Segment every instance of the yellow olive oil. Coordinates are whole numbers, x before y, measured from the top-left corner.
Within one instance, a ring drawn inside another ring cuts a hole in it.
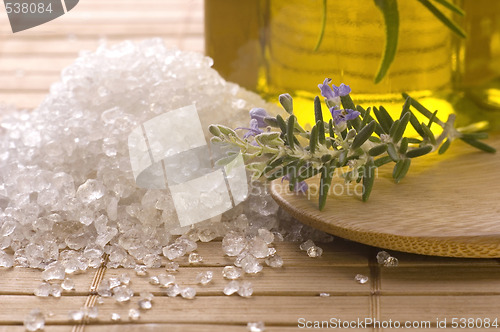
[[[323,82],[325,77],[330,77],[337,86],[342,82],[351,86],[353,101],[366,107],[384,105],[394,117],[399,116],[403,102],[401,93],[406,92],[416,98],[432,111],[439,110],[439,117],[445,121],[458,102],[464,105],[461,91],[466,91],[478,100],[492,100],[500,106],[500,79],[495,80],[500,72],[500,0],[463,0],[456,2],[466,10],[466,16],[462,23],[469,35],[467,41],[461,41],[420,3],[412,0],[398,1],[400,19],[398,48],[395,59],[385,78],[378,85],[373,82],[380,63],[385,41],[385,29],[382,15],[372,0],[327,0],[325,33],[319,49],[314,50],[321,30],[322,0],[205,0],[206,21],[205,26],[207,55],[214,57],[214,66],[224,77],[259,93],[267,99],[276,102],[279,94],[289,92],[294,98],[294,108],[300,122],[306,126],[314,121],[312,98],[319,94],[318,84]]]

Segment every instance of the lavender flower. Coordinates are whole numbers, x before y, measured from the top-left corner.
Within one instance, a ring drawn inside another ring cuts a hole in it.
[[[264,118],[268,116],[268,115],[265,109],[261,108],[252,108],[249,113],[252,120],[256,120],[258,128],[263,128],[267,127],[267,125],[264,120]]]
[[[294,189],[296,193],[300,193],[304,194],[306,193],[308,189],[308,185],[305,181],[301,181],[301,182],[296,183],[295,188],[296,189]],[[282,182],[285,180],[289,181],[290,179],[289,175],[288,174],[284,176],[283,175],[281,183]]]
[[[258,120],[252,118],[250,121],[250,128],[244,127],[238,127],[234,130],[242,129],[248,131],[244,134],[243,138],[246,139],[246,138],[256,136],[264,132],[259,128],[258,124]]]
[[[332,87],[329,86],[332,80],[329,78],[325,78],[323,84],[319,84],[318,87],[320,89],[321,93],[322,96],[330,100],[334,100],[339,97],[348,95],[351,91],[351,88],[343,83],[342,82],[338,88],[336,85],[332,84]]]
[[[343,122],[357,118],[360,114],[360,112],[350,109],[339,109],[335,106],[330,108],[330,111],[332,115],[332,117],[334,121],[337,125]]]

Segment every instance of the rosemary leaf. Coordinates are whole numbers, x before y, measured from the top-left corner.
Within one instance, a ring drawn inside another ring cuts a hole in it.
[[[380,167],[394,160],[389,156],[385,156],[374,160],[374,164],[376,167]]]
[[[335,171],[335,166],[330,162],[331,163],[327,163],[323,168],[322,166],[320,183],[319,204],[319,209],[320,211],[324,209],[328,195],[332,180],[334,169]]]
[[[456,23],[451,20],[436,7],[429,1],[427,0],[416,0],[423,4],[436,18],[437,18],[452,31],[459,36],[463,38],[466,38],[466,34],[463,29],[456,24]]]
[[[451,143],[449,139],[446,139],[441,146],[438,151],[438,154],[444,154],[447,150],[449,147]]]
[[[370,149],[368,152],[370,156],[377,156],[387,151],[387,146],[386,144],[382,144],[377,146],[376,146]]]
[[[324,35],[325,29],[326,31],[327,15],[327,0],[322,0],[322,9],[321,28],[320,33],[318,37],[318,39],[314,48],[314,52],[316,52],[319,48],[321,46]]]
[[[359,131],[359,132],[354,139],[351,145],[351,149],[354,150],[361,146],[362,144],[366,142],[373,133],[375,128],[376,123],[374,119],[367,125]]]
[[[366,163],[364,168],[363,185],[363,189],[362,200],[366,202],[368,199],[370,195],[372,190],[375,177],[375,166],[373,161],[370,157],[370,160]]]
[[[293,115],[291,115],[288,120],[287,127],[287,141],[290,148],[291,149],[293,150],[294,148],[295,139],[296,139],[294,135],[294,130],[295,116]]]
[[[423,123],[422,122],[421,127],[425,134],[424,138],[428,138],[430,140],[431,144],[435,145],[436,144],[436,140],[434,135],[432,131]]]
[[[451,2],[447,0],[433,0],[436,2],[440,4],[449,9],[455,13],[461,16],[465,16],[465,12],[460,8]]]
[[[425,155],[432,151],[433,147],[431,145],[427,145],[422,147],[416,148],[411,150],[406,153],[406,157],[411,158],[413,158]]]
[[[393,177],[396,183],[399,183],[404,177],[407,173],[409,169],[411,163],[411,159],[405,158],[397,162],[393,170]]]
[[[411,115],[409,114],[411,113],[405,113],[401,119],[399,120],[399,124],[395,132],[392,136],[393,142],[397,143],[398,142],[400,141],[405,131],[409,120]]]
[[[398,45],[399,23],[399,14],[396,0],[374,0],[376,5],[382,13],[384,18],[386,37],[384,51],[380,65],[374,80],[375,84],[379,83],[385,76],[395,57]]]
[[[293,100],[290,94],[286,93],[287,94],[281,94],[279,97],[279,101],[280,103],[287,113],[292,114],[293,114]]]
[[[324,123],[321,119],[321,121],[317,121],[316,127],[317,127],[318,140],[320,144],[324,144],[325,142],[325,132]]]
[[[399,153],[401,154],[405,154],[407,152],[408,146],[408,138],[406,137],[404,137],[401,141],[399,149]]]
[[[284,119],[278,114],[276,117],[277,122],[280,129],[282,131],[282,135],[286,135],[287,130],[287,126]]]
[[[265,117],[264,120],[265,123],[270,126],[275,128],[279,128],[279,125],[277,119],[273,117]]]
[[[311,134],[309,144],[309,149],[311,154],[314,154],[315,152],[318,140],[318,130],[317,126],[314,126],[311,131]]]
[[[314,106],[315,122],[321,121],[322,123],[323,121],[323,117],[322,113],[321,102],[318,96],[317,95],[314,99]]]
[[[394,162],[398,162],[400,159],[399,154],[398,154],[394,145],[395,144],[389,143],[387,146],[387,151],[389,156]]]
[[[341,102],[344,109],[349,109],[356,110],[356,107],[349,94],[344,96],[340,96]]]
[[[475,139],[463,137],[459,138],[466,143],[483,151],[490,153],[495,153],[496,151],[496,149],[482,142]]]

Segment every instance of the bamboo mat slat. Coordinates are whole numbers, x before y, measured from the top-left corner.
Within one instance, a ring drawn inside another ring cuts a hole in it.
[[[219,331],[242,332],[248,332],[247,326],[237,325],[230,325],[218,326],[203,324],[196,325],[180,324],[141,324],[120,324],[98,325],[90,325],[85,327],[85,332],[121,332],[125,331],[130,332],[208,332]],[[44,332],[66,332],[72,330],[72,326],[66,325],[59,326],[55,325],[52,325],[45,328]],[[297,328],[279,326],[281,327],[266,327],[266,332],[292,332],[297,331]],[[0,327],[0,332],[25,332],[25,328],[18,326],[13,326],[5,327]],[[370,332],[373,330],[369,328],[362,329],[349,329],[350,332]],[[330,331],[333,329],[327,328],[323,329],[316,329],[313,331]],[[434,329],[429,329],[428,332],[434,332]]]
[[[0,14],[0,104],[11,104],[21,108],[33,109],[43,100],[43,96],[48,92],[51,84],[59,80],[60,71],[73,62],[81,50],[94,50],[105,40],[109,46],[127,39],[137,41],[155,37],[162,38],[167,46],[190,51],[204,52],[203,31],[203,0],[171,0],[111,1],[87,0],[80,1],[76,7],[65,15],[35,28],[12,34],[7,16],[3,10]]]
[[[221,275],[222,267],[233,263],[233,259],[223,256],[220,242],[199,244],[198,252],[205,258],[201,264],[190,265],[185,258],[179,261],[181,268],[175,275],[180,285],[196,287],[198,296],[194,301],[167,297],[162,289],[149,283],[148,277],[137,277],[133,271],[122,269],[101,269],[71,276],[77,288],[73,291],[63,293],[61,298],[41,298],[33,296],[33,291],[41,282],[41,272],[33,269],[0,269],[0,332],[24,332],[22,323],[26,314],[32,309],[38,307],[48,314],[45,331],[116,332],[171,331],[178,332],[247,331],[246,323],[252,321],[265,321],[267,331],[297,331],[297,320],[301,317],[311,320],[328,320],[333,317],[344,319],[362,319],[370,317],[395,321],[449,319],[453,317],[497,317],[500,306],[500,259],[459,259],[430,257],[400,253],[392,253],[401,262],[398,268],[384,268],[375,263],[377,249],[336,238],[333,243],[321,244],[324,251],[322,258],[312,259],[299,249],[297,243],[275,243],[276,249],[285,261],[283,269],[264,268],[262,274],[254,276],[245,275],[243,279],[253,282],[254,296],[248,300],[235,295],[228,297],[220,293],[227,282]],[[5,12],[0,12],[0,113],[3,104],[13,104],[20,108],[33,109],[43,100],[52,83],[59,80],[61,70],[73,62],[82,49],[93,50],[105,40],[110,45],[126,39],[137,41],[153,37],[161,37],[168,46],[191,51],[203,52],[203,0],[84,0],[67,14],[42,26],[15,34],[11,33]],[[105,299],[102,305],[97,305],[100,313],[98,320],[79,324],[69,320],[68,311],[94,304],[96,297],[90,289],[104,279],[122,274],[128,272],[132,279],[131,288],[137,294],[143,291],[149,291],[155,294],[153,309],[143,312],[140,320],[132,322],[127,317],[128,308],[137,307],[138,298],[134,297],[131,302],[119,305],[112,299]],[[206,286],[193,285],[196,274],[207,269],[214,272],[214,281]],[[352,279],[359,273],[369,276],[370,281],[362,286]],[[112,322],[110,316],[113,311],[122,314],[121,322]],[[164,268],[149,270],[149,276],[166,273]],[[367,329],[348,329],[354,331],[396,331],[391,329]],[[320,292],[329,292],[331,297],[319,297]],[[435,325],[426,331],[437,331]]]

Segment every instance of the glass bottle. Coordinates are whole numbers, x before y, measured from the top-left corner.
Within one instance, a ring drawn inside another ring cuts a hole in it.
[[[439,110],[440,118],[444,119],[456,108],[467,108],[473,97],[481,102],[485,93],[489,93],[487,100],[497,100],[500,110],[500,90],[491,90],[500,74],[500,0],[461,0],[456,2],[467,12],[463,24],[468,34],[468,41],[462,41],[457,37],[417,1],[398,1],[400,16],[399,43],[395,59],[386,77],[378,84],[373,83],[380,62],[385,41],[385,33],[382,15],[372,0],[327,0],[327,22],[323,41],[318,50],[314,51],[321,29],[322,0],[241,0],[237,1],[205,0],[206,20],[206,49],[208,55],[214,57],[215,67],[226,78],[258,92],[268,100],[276,101],[279,94],[287,92],[293,94],[296,113],[303,125],[313,121],[312,98],[320,93],[317,85],[330,76],[335,84],[345,83],[351,86],[353,99],[364,106],[383,105],[395,116],[399,115],[403,101],[400,93],[407,92],[432,110]]]

